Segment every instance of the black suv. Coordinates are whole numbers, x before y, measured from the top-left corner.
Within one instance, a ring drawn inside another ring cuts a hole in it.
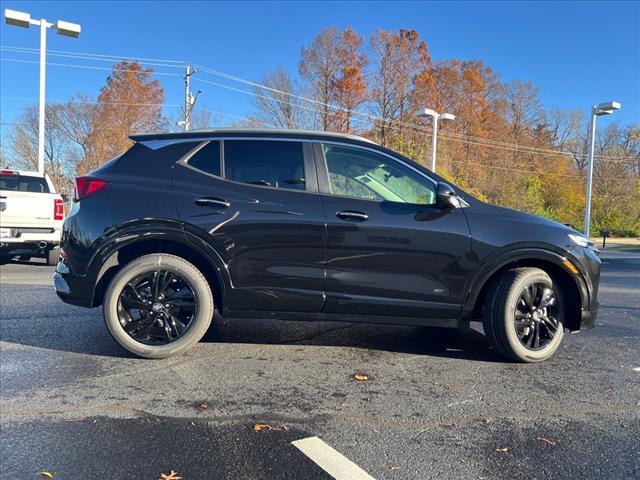
[[[238,129],[214,130],[132,136],[135,145],[88,176],[77,178],[74,205],[64,224],[61,258],[54,279],[58,295],[66,302],[87,307],[103,306],[107,329],[124,348],[142,357],[162,358],[181,352],[199,341],[210,326],[215,309],[223,316],[361,322],[467,328],[470,321],[482,320],[490,345],[511,359],[528,362],[542,361],[557,351],[565,330],[577,331],[593,327],[596,316],[600,261],[592,242],[571,228],[536,216],[488,205],[449,185],[437,175],[401,155],[359,137],[320,132]]]

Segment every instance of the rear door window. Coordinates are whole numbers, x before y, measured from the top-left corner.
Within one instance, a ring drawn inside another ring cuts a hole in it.
[[[15,191],[38,193],[50,193],[49,187],[45,179],[41,177],[30,176],[26,175],[18,175],[12,174],[10,175],[4,174],[0,176],[0,190]]]
[[[286,189],[305,190],[306,186],[303,147],[302,142],[294,141],[245,140],[224,140],[224,166],[225,178],[231,180],[249,184]]]

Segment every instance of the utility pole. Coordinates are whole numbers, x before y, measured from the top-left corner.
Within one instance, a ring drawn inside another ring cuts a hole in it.
[[[184,77],[185,85],[184,115],[184,122],[183,120],[184,130],[186,131],[190,130],[190,125],[191,113],[196,101],[197,97],[200,93],[199,90],[195,96],[191,95],[190,86],[190,76],[196,73],[198,71],[195,69],[191,70],[190,64],[187,63]]]

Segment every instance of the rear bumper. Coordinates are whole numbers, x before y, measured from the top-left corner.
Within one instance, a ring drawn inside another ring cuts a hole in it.
[[[61,261],[57,265],[56,270],[53,276],[54,287],[59,298],[66,303],[89,308],[93,307],[93,288],[89,287],[89,283],[84,277],[73,274],[65,263]]]

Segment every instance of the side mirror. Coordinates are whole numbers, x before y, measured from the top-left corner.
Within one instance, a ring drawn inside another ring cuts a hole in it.
[[[437,184],[436,199],[436,203],[438,207],[445,208],[460,208],[460,201],[457,195],[452,187],[446,183],[440,182]]]

